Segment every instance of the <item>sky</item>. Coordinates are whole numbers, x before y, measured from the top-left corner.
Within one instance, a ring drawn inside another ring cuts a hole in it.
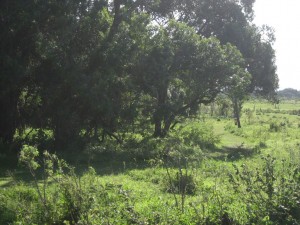
[[[276,41],[274,45],[274,48],[276,52],[276,58],[277,72],[279,79],[279,89],[292,88],[300,90],[300,0],[256,0],[254,7],[255,13],[254,23],[258,25],[266,24],[274,28],[275,30]]]

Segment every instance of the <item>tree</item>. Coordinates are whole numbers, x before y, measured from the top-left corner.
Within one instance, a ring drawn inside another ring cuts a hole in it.
[[[0,55],[1,59],[0,68],[1,73],[0,78],[0,139],[5,143],[11,143],[13,139],[16,129],[24,124],[20,114],[19,103],[19,99],[24,89],[31,81],[31,73],[32,69],[36,64],[37,57],[35,46],[35,41],[37,36],[38,28],[36,22],[37,18],[34,10],[33,1],[26,2],[22,1],[11,1],[5,0],[0,2],[0,24],[1,28],[0,39]]]
[[[264,26],[261,28],[256,27],[252,22],[254,15],[252,7],[255,0],[249,0],[237,1],[233,0],[185,0],[178,3],[177,8],[179,16],[179,20],[185,22],[190,26],[195,28],[198,34],[207,37],[213,36],[218,38],[222,44],[230,43],[238,48],[242,54],[246,62],[248,72],[252,74],[251,83],[247,89],[249,93],[255,92],[264,96],[268,96],[273,95],[278,87],[278,78],[276,73],[275,56],[274,50],[272,46],[275,40],[273,31],[269,26]]]
[[[242,56],[236,48],[229,44],[222,46],[216,38],[202,38],[191,28],[184,24],[172,21],[165,27],[160,27],[159,30],[155,30],[153,37],[150,41],[149,48],[145,55],[141,57],[141,61],[136,72],[136,81],[142,90],[153,99],[152,106],[152,118],[155,129],[154,136],[162,137],[166,135],[175,119],[179,116],[187,116],[189,112],[201,103],[207,104],[213,101],[217,95],[223,88],[229,76],[241,70],[244,70]]]
[[[50,1],[5,1],[0,2],[1,24],[4,28],[0,35],[1,47],[0,107],[0,138],[7,143],[11,143],[16,130],[22,131],[27,127],[53,130],[57,148],[64,149],[71,142],[78,146],[92,140],[103,141],[106,136],[121,141],[121,133],[126,133],[135,122],[147,121],[151,118],[155,136],[165,136],[177,119],[184,118],[197,111],[198,105],[212,102],[219,93],[227,90],[228,94],[238,99],[239,105],[243,100],[244,90],[248,93],[255,91],[267,95],[274,92],[278,82],[276,71],[272,32],[269,28],[258,29],[251,22],[253,15],[252,7],[254,0],[167,0],[155,1],[151,0],[113,1],[98,0]],[[248,76],[248,72],[252,74],[250,85],[244,89]]]
[[[240,127],[239,115],[241,110],[243,100],[248,94],[253,93],[259,94],[272,100],[278,87],[278,78],[276,72],[275,52],[272,46],[275,40],[274,32],[270,27],[266,26],[259,28],[252,23],[254,13],[252,9],[254,0],[237,1],[231,0],[187,0],[178,5],[179,16],[179,20],[184,21],[188,24],[196,29],[197,33],[206,37],[214,36],[218,38],[222,44],[230,43],[238,48],[244,57],[247,67],[247,71],[251,74],[250,81],[245,82],[241,80],[240,84],[238,80],[234,79],[235,86],[229,85],[232,88],[227,89],[229,96],[233,103],[235,116],[237,120],[238,127]]]
[[[243,102],[245,101],[248,95],[248,93],[247,88],[248,88],[251,81],[251,76],[248,72],[244,71],[240,71],[237,73],[232,75],[229,80],[230,80],[228,85],[224,93],[229,97],[232,102],[233,106],[235,121],[236,119],[236,124],[238,128],[241,128],[240,115],[242,107]]]

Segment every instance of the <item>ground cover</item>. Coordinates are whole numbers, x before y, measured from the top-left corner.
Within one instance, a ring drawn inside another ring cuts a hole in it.
[[[25,167],[13,160],[11,165],[2,155],[1,173],[0,184],[0,224],[300,224],[300,200],[300,135],[299,131],[300,117],[286,112],[300,109],[300,103],[281,103],[277,106],[264,102],[247,102],[244,107],[241,120],[242,128],[237,128],[231,118],[200,117],[189,121],[182,126],[175,127],[171,135],[163,140],[156,139],[146,142],[135,137],[125,149],[118,148],[106,150],[94,147],[81,154],[60,155],[59,158],[64,158],[71,165],[77,168],[75,172],[67,166],[60,165],[58,159],[47,156],[48,166],[28,172],[28,165],[42,158],[28,155],[24,160]]]

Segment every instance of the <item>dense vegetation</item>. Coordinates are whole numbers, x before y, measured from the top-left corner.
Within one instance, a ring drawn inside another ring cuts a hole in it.
[[[299,112],[297,101],[279,103],[276,94],[278,79],[276,74],[275,55],[272,45],[275,40],[272,29],[266,26],[258,27],[253,24],[253,0],[115,0],[111,1],[101,0],[44,1],[36,0],[5,0],[0,2],[1,45],[0,86],[0,224],[234,224],[300,224],[299,211],[300,193],[299,142]],[[250,96],[271,101],[274,105],[263,101],[249,100]]]
[[[20,147],[22,143],[16,142],[16,133],[25,136],[32,130],[38,131],[40,136],[52,135],[49,150],[67,151],[74,148],[81,149],[91,142],[102,142],[106,139],[115,139],[121,143],[126,133],[143,134],[144,129],[152,129],[154,137],[164,137],[173,126],[198,112],[199,105],[213,102],[220,93],[227,96],[233,104],[238,122],[242,103],[247,95],[253,92],[271,98],[274,94],[278,84],[275,62],[275,55],[272,46],[274,39],[272,29],[266,27],[256,27],[252,22],[254,13],[252,9],[254,0],[200,0],[184,1],[134,0],[130,1],[114,0],[37,1],[5,0],[0,3],[2,31],[0,35],[1,50],[0,79],[0,138],[2,143],[9,146],[13,143]]]

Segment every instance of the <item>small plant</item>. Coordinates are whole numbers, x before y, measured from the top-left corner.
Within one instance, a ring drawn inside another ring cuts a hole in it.
[[[300,209],[300,187],[299,183],[300,171],[299,167],[291,163],[286,163],[285,159],[280,162],[278,162],[276,158],[269,155],[262,157],[263,163],[263,167],[254,169],[244,163],[240,168],[234,164],[235,174],[229,174],[229,180],[232,184],[234,189],[241,197],[247,206],[250,219],[251,222],[257,224],[298,224],[300,218],[298,213]]]
[[[59,189],[55,189],[54,193],[50,187],[49,188],[49,183],[54,181],[62,188],[67,179],[66,170],[70,171],[72,170],[67,164],[64,160],[60,160],[55,154],[51,154],[46,151],[43,154],[42,158],[39,158],[39,152],[37,148],[29,145],[24,145],[21,150],[19,160],[19,162],[27,167],[29,171],[33,178],[34,187],[38,195],[39,204],[39,208],[42,216],[34,219],[42,223],[53,223],[57,220],[59,220],[59,216],[57,216],[56,207],[60,208],[59,204],[61,203],[59,198],[62,197]],[[42,167],[42,181],[39,180],[38,175],[39,171],[37,170]]]
[[[273,132],[278,132],[286,129],[286,128],[290,126],[290,124],[289,119],[288,121],[285,117],[283,121],[274,121],[274,120],[270,122],[270,125],[269,130]]]
[[[196,171],[193,168],[199,167],[199,163],[203,160],[202,152],[200,148],[196,146],[187,146],[184,141],[174,137],[171,137],[167,139],[165,146],[165,150],[162,157],[162,164],[166,171],[167,175],[166,183],[164,181],[165,191],[172,193],[174,198],[176,207],[181,210],[182,214],[184,212],[186,195],[191,195],[195,194],[196,190],[196,185],[194,177],[193,171]],[[177,168],[175,174],[171,172],[173,168]],[[196,167],[192,167],[196,165]]]
[[[121,185],[107,184],[103,184],[98,181],[95,170],[91,167],[84,175],[80,177],[75,174],[74,169],[67,164],[64,160],[59,159],[56,155],[45,152],[40,156],[36,147],[25,145],[22,149],[20,155],[20,162],[28,168],[33,178],[33,186],[26,186],[25,190],[30,191],[31,195],[27,194],[20,196],[20,194],[11,197],[7,196],[3,198],[7,202],[18,202],[18,206],[13,205],[4,207],[0,203],[0,216],[6,216],[5,221],[17,222],[15,224],[82,224],[86,225],[93,224],[141,224],[140,217],[135,211],[132,202],[132,198],[129,191],[125,189]],[[1,211],[2,209],[6,212],[12,212],[12,215],[8,215]],[[2,200],[1,191],[0,193],[0,200]],[[41,173],[41,179],[37,174]],[[22,186],[16,185],[16,189]]]
[[[166,191],[171,193],[182,194],[184,193],[188,195],[194,195],[196,190],[196,185],[194,180],[194,176],[191,174],[187,174],[187,172],[186,170],[182,170],[178,172],[176,172],[176,174],[172,176],[170,174],[169,180],[166,185]]]
[[[252,124],[254,117],[254,110],[249,109],[245,109],[244,112],[245,115],[247,120],[248,125]]]

